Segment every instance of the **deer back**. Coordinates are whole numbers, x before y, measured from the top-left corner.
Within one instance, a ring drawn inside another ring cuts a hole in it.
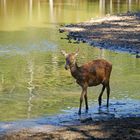
[[[98,60],[94,60],[83,65],[74,69],[75,70],[71,70],[72,76],[76,79],[78,84],[81,85],[87,84],[85,85],[89,86],[95,86],[101,84],[101,83],[109,81],[109,79],[112,67],[111,63],[103,59],[96,59]]]

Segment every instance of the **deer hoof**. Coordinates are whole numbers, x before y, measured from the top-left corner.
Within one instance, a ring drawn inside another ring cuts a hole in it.
[[[86,108],[87,111],[89,109],[87,105]]]
[[[81,111],[80,112],[79,110],[78,115],[81,115]]]
[[[88,113],[88,109],[86,109],[85,113]]]
[[[101,103],[99,103],[99,107],[101,107]]]

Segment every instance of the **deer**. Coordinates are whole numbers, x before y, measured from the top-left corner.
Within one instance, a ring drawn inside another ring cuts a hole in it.
[[[78,66],[76,57],[77,58],[79,51],[79,49],[78,49],[73,53],[68,53],[64,50],[61,50],[61,52],[65,57],[66,60],[65,67],[66,70],[70,69],[71,74],[76,80],[77,84],[78,84],[81,86],[82,90],[80,98],[80,104],[78,114],[81,115],[81,110],[83,99],[84,97],[85,101],[86,112],[88,112],[89,107],[88,106],[87,88],[90,87],[94,86],[98,86],[98,85],[102,84],[102,89],[99,95],[98,99],[99,107],[101,107],[102,100],[102,96],[105,89],[106,87],[107,93],[107,107],[109,107],[110,86],[110,77],[112,69],[112,63],[104,59],[99,59],[93,60],[84,64],[80,66]]]

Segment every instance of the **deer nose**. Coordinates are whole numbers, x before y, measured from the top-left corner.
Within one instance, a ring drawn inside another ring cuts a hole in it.
[[[69,68],[69,66],[67,65],[65,65],[65,69],[68,70]]]

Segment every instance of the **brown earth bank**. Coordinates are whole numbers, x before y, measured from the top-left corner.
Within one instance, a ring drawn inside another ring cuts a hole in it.
[[[83,139],[100,140],[139,140],[140,138],[140,118],[129,118],[115,119],[104,121],[95,121],[90,118],[80,122],[82,123],[78,125],[65,125],[60,127],[52,126],[43,126],[43,129],[39,128],[37,130],[33,128],[32,129],[28,129],[22,130],[19,132],[8,133],[0,137],[0,140],[75,140],[79,139],[79,140]],[[50,128],[54,127],[55,128],[50,131],[48,131],[48,127]]]
[[[78,44],[78,42],[82,42],[90,44],[92,46],[108,49],[116,51],[121,51],[128,52],[134,54],[136,54],[139,58],[140,52],[140,12],[135,13],[131,13],[129,12],[125,14],[113,15],[108,15],[105,17],[96,19],[92,19],[89,21],[84,22],[76,24],[72,24],[66,25],[60,28],[59,30],[61,33],[64,32],[68,32],[67,39],[68,39],[70,43],[72,39],[76,40]]]

